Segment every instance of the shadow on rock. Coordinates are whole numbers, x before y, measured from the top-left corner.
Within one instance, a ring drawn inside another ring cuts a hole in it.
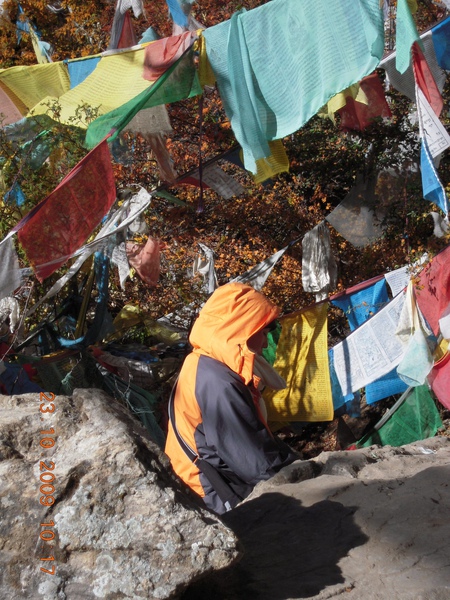
[[[344,582],[338,563],[351,549],[364,544],[368,539],[354,522],[353,515],[358,507],[346,507],[339,503],[326,500],[305,508],[297,499],[277,493],[267,493],[240,506],[223,516],[223,520],[236,534],[242,546],[243,558],[236,565],[217,572],[191,585],[182,596],[182,600],[232,600],[240,598],[264,600],[283,600],[289,598],[307,598],[317,594],[326,587]]]

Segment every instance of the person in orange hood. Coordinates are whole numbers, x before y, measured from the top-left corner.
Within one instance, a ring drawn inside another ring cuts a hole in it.
[[[283,467],[300,457],[273,435],[267,426],[262,398],[258,388],[261,379],[255,374],[262,350],[267,344],[267,334],[281,311],[261,293],[246,284],[230,283],[218,288],[206,302],[193,326],[189,340],[194,350],[186,357],[169,401],[169,425],[165,451],[169,457],[174,471],[188,486],[202,498],[207,507],[217,514],[222,514],[234,507],[251,492],[257,482],[268,479]]]

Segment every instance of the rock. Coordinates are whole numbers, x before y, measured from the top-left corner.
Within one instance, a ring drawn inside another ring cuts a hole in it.
[[[182,600],[288,600],[308,599],[313,600],[337,599],[348,600],[450,600],[450,438],[436,437],[398,448],[377,446],[348,452],[325,452],[310,461],[297,461],[282,470],[269,481],[258,484],[250,496],[234,510],[223,517],[224,522],[236,533],[242,544],[244,554],[240,562],[191,585],[182,596]]]
[[[36,393],[17,396],[0,396],[0,469],[1,535],[0,558],[2,569],[0,597],[5,599],[62,600],[173,598],[177,596],[193,581],[215,570],[227,567],[239,557],[236,536],[218,518],[198,506],[192,497],[171,475],[169,461],[127,409],[100,390],[75,390],[72,397],[58,396],[49,404]],[[51,409],[53,403],[54,413],[40,412],[40,406]],[[55,574],[41,572],[42,567]]]

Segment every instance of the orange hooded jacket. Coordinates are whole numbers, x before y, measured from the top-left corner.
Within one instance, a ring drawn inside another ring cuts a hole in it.
[[[258,407],[260,395],[257,389],[258,380],[254,374],[255,355],[247,345],[249,338],[269,325],[279,314],[279,309],[262,294],[250,286],[238,283],[229,283],[217,289],[205,304],[191,331],[190,340],[193,349],[184,362],[174,391],[173,410],[177,430],[181,437],[198,455],[216,468],[233,489],[236,496],[234,505],[247,496],[257,482],[268,478],[298,457],[288,447],[272,436]],[[173,426],[170,422],[165,450],[177,475],[202,498],[208,507],[220,514],[227,510],[210,482],[183,450],[174,432]]]

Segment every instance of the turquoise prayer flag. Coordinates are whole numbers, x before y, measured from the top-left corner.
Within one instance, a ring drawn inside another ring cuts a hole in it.
[[[418,33],[416,25],[410,10],[407,0],[398,0],[397,8],[396,31],[396,68],[402,75],[408,68],[411,61],[411,47],[415,41],[420,41],[420,37]]]

